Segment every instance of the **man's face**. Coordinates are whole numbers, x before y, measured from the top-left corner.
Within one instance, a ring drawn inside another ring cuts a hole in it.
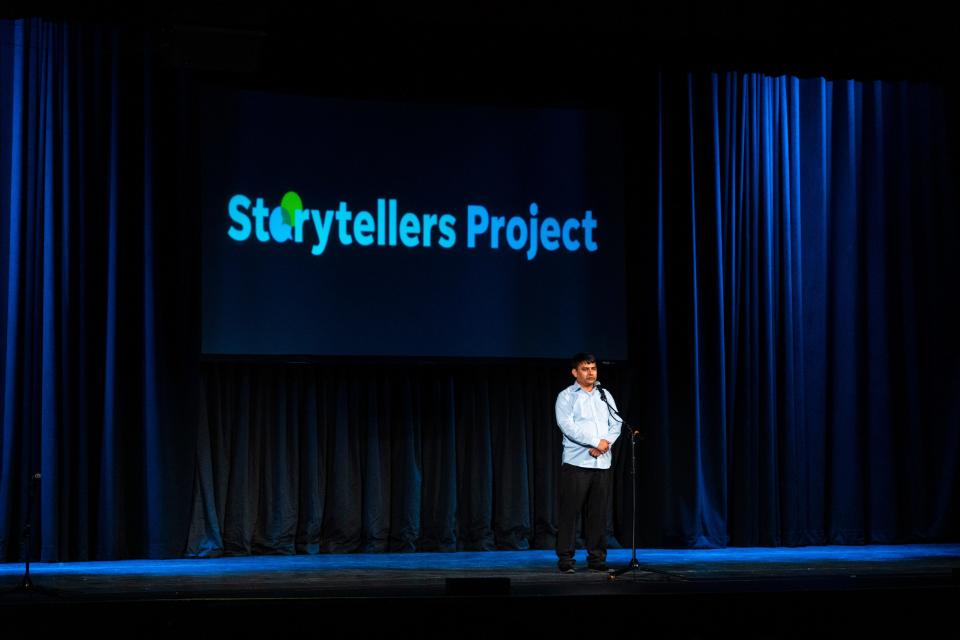
[[[596,363],[590,363],[580,362],[574,370],[572,370],[572,374],[580,385],[588,389],[592,388],[597,378],[597,367]]]

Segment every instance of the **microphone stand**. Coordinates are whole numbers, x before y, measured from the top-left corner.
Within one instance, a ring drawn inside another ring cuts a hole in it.
[[[36,485],[39,481],[41,476],[38,472],[32,476],[28,494],[28,502],[27,519],[24,528],[24,534],[26,546],[25,565],[25,572],[19,586],[22,591],[31,591],[34,587],[30,575],[30,566],[32,551],[32,522],[34,505],[36,494]]]
[[[626,566],[612,571],[607,576],[608,581],[615,581],[622,575],[632,571],[635,579],[637,578],[637,571],[657,574],[665,576],[669,579],[687,581],[684,577],[668,572],[639,564],[637,557],[636,530],[637,513],[636,500],[637,487],[636,472],[636,442],[645,439],[639,429],[635,429],[626,422],[619,413],[608,401],[602,387],[596,382],[596,386],[600,393],[601,399],[606,404],[609,414],[623,426],[630,430],[631,438],[631,476],[632,498],[631,521],[631,537],[632,555],[630,563]]]
[[[23,528],[23,536],[25,544],[25,571],[19,584],[2,594],[12,596],[28,594],[39,594],[50,596],[59,597],[59,591],[36,585],[31,580],[30,568],[32,552],[32,523],[37,495],[37,486],[41,479],[41,473],[36,473],[31,476],[31,480],[28,492],[27,518]]]

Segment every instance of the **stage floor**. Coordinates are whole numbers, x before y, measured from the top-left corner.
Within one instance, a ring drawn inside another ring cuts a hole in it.
[[[841,618],[846,624],[863,601],[870,609],[912,606],[917,625],[935,622],[938,612],[954,613],[934,602],[951,599],[956,607],[960,572],[960,545],[893,545],[887,546],[638,550],[638,561],[644,570],[610,581],[607,576],[586,570],[583,550],[578,552],[578,573],[560,574],[552,551],[263,556],[145,561],[35,563],[30,566],[34,585],[55,591],[57,595],[9,593],[0,597],[0,613],[20,613],[22,622],[39,612],[58,611],[69,616],[110,615],[116,611],[136,612],[144,623],[195,628],[204,608],[219,607],[221,623],[257,624],[283,607],[283,618],[290,621],[343,612],[365,619],[368,628],[387,632],[386,621],[366,614],[379,611],[415,634],[432,635],[417,612],[472,612],[474,631],[494,623],[478,610],[538,612],[546,617],[572,606],[623,606],[642,615],[658,629],[687,630],[690,638],[708,632],[706,620],[695,617],[684,620],[685,611],[697,611],[728,631],[754,629],[767,637],[782,637],[781,633],[770,633],[769,622],[793,619],[785,629],[800,629],[806,623],[819,633]],[[24,564],[0,564],[0,590],[5,591],[20,583]],[[613,568],[629,565],[630,549],[609,551],[608,564]],[[820,618],[802,618],[801,603],[818,610]]]
[[[823,580],[838,588],[905,582],[951,582],[953,571],[960,569],[960,545],[892,545],[888,546],[836,546],[789,548],[745,548],[665,550],[639,549],[636,555],[642,568],[664,573],[643,571],[627,574],[615,582],[586,568],[584,551],[578,551],[578,572],[572,575],[558,573],[553,551],[525,551],[224,557],[220,558],[57,563],[31,563],[33,583],[58,590],[61,596],[73,598],[269,597],[286,596],[347,597],[422,596],[445,595],[448,578],[509,578],[513,595],[585,594],[594,592],[678,589],[750,589],[758,587],[802,588],[812,580]],[[0,590],[15,586],[23,575],[24,564],[0,564]],[[629,565],[631,557],[630,549],[609,550],[608,563],[612,569]]]

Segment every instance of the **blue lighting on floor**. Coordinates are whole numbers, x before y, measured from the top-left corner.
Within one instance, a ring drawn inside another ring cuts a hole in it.
[[[196,576],[303,571],[426,571],[555,571],[556,557],[552,550],[520,551],[436,553],[252,556],[194,559],[107,561],[59,563],[31,563],[31,572],[41,575],[132,575],[155,576],[169,575]],[[877,545],[873,546],[834,546],[787,548],[638,549],[638,561],[643,565],[662,568],[679,565],[718,569],[727,564],[774,564],[781,565],[894,563],[955,558],[960,563],[960,545]],[[612,566],[627,565],[631,556],[630,549],[611,549],[608,554],[608,564]],[[23,571],[23,563],[0,564],[0,576],[20,575]],[[578,561],[585,565],[585,552],[578,550]]]

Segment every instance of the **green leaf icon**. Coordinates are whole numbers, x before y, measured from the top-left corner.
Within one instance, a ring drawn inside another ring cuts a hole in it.
[[[284,213],[284,221],[293,228],[295,219],[295,210],[303,210],[303,205],[300,196],[295,192],[289,190],[282,198],[280,206]]]

